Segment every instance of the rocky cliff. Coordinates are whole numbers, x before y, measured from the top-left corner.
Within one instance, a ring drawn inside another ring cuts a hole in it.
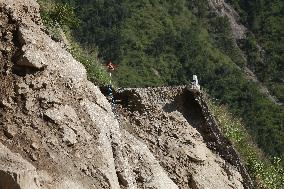
[[[157,189],[170,188],[174,189],[181,188],[201,189],[206,188],[251,188],[248,178],[234,150],[230,152],[227,147],[232,145],[219,142],[209,135],[217,135],[209,129],[205,129],[208,133],[204,136],[204,128],[210,127],[202,109],[201,103],[187,94],[185,87],[148,89],[132,89],[119,91],[115,96],[121,102],[113,108],[98,88],[88,81],[84,67],[78,62],[56,42],[47,35],[41,23],[39,12],[39,5],[33,0],[1,0],[0,5],[0,108],[0,189],[67,189],[110,188],[114,189],[125,188],[148,188]]]

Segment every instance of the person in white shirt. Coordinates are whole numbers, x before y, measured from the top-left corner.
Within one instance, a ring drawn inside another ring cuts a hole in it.
[[[197,75],[193,75],[193,82],[191,84],[191,89],[196,90],[199,92],[200,90],[200,84],[199,86]]]

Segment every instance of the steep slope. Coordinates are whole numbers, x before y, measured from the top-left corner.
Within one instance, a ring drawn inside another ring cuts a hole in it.
[[[274,97],[270,95],[268,90],[260,85],[250,72],[245,67],[247,63],[243,53],[236,44],[235,38],[245,41],[247,59],[249,64],[254,60],[261,67],[261,63],[255,51],[256,45],[251,39],[243,39],[251,34],[234,18],[238,18],[237,12],[223,0],[190,0],[170,1],[148,0],[139,1],[91,0],[86,1],[80,0],[59,0],[56,2],[68,2],[75,7],[75,11],[81,22],[80,26],[74,31],[74,35],[86,48],[94,48],[98,45],[100,58],[106,61],[110,59],[119,65],[117,71],[114,75],[114,79],[120,87],[140,87],[174,85],[185,85],[189,83],[193,74],[197,74],[200,79],[202,85],[212,97],[229,107],[229,111],[235,115],[242,118],[246,128],[261,149],[270,157],[278,156],[283,160],[284,154],[283,126],[284,120],[284,107]],[[210,2],[215,3],[217,10],[220,9],[221,14],[210,6]],[[281,37],[281,33],[273,33],[274,38]],[[272,53],[273,57],[277,60],[282,58],[276,54]],[[265,83],[272,94],[275,95],[269,84]],[[269,75],[270,69],[263,68],[264,72]],[[277,46],[274,50],[279,51],[282,49]],[[255,71],[252,66],[248,66],[251,70]],[[273,63],[269,67],[275,68]],[[231,25],[235,29],[233,33]],[[281,61],[278,61],[281,68]],[[257,78],[262,81],[261,77]]]
[[[245,26],[240,23],[240,17],[238,13],[234,10],[232,6],[231,6],[223,0],[212,0],[214,1],[209,1],[209,3],[213,10],[217,11],[216,12],[219,16],[228,18],[232,31],[235,40],[235,44],[237,47],[238,43],[243,43],[242,41],[246,40],[248,34],[248,30]],[[260,92],[268,97],[274,104],[279,105],[283,105],[283,104],[277,97],[273,96],[267,87],[259,80],[254,72],[248,67],[246,66],[250,64],[250,63],[247,58],[244,51],[243,56],[243,57],[247,63],[243,70],[244,70],[245,73],[248,79],[256,83],[257,83]],[[264,54],[264,50],[257,44],[257,51],[260,53]],[[262,57],[261,61],[263,65],[264,63],[264,57]]]
[[[251,70],[255,73],[260,80],[266,84],[271,92],[282,102],[284,93],[283,88],[284,80],[283,54],[284,48],[283,41],[284,31],[283,33],[284,25],[284,2],[275,0],[275,1],[266,0],[256,1],[234,0],[235,1],[228,0],[229,3],[240,13],[241,17],[241,21],[250,31],[246,42],[244,46],[244,50],[251,53],[248,56],[248,65]]]
[[[209,4],[212,8],[212,9],[216,11],[219,16],[226,16],[229,20],[230,26],[231,26],[234,37],[237,40],[241,40],[246,38],[246,36],[247,28],[238,22],[240,17],[238,13],[228,4],[223,0],[208,0]]]
[[[186,89],[184,85],[179,87],[170,87],[126,89],[120,90],[115,96],[121,103],[117,107],[117,112],[119,116],[122,127],[135,136],[144,141],[157,158],[173,180],[178,183],[180,188],[227,188],[228,185],[235,186],[242,188],[240,181],[231,178],[240,178],[239,171],[242,175],[245,188],[252,188],[252,183],[236,151],[230,142],[223,137],[216,122],[210,113],[206,104],[201,95],[196,96]],[[214,182],[208,181],[213,179]]]
[[[87,80],[86,72],[83,66],[44,32],[39,15],[39,5],[33,0],[6,0],[0,2],[1,30],[1,57],[0,130],[0,187],[4,189],[45,189],[56,188],[60,189],[79,188],[156,188],[160,189],[167,188],[175,189],[180,188],[250,188],[249,180],[243,171],[240,162],[237,164],[225,157],[218,155],[218,151],[211,151],[203,140],[197,129],[192,127],[189,121],[196,121],[184,117],[181,112],[176,111],[170,114],[171,106],[159,115],[164,115],[165,119],[153,119],[139,115],[132,117],[138,119],[147,129],[154,131],[158,126],[165,131],[160,144],[155,143],[155,138],[159,138],[159,133],[142,133],[144,138],[127,128],[124,122],[120,125],[112,111],[111,106],[96,86]],[[137,110],[144,111],[143,107],[147,107],[151,99],[147,98]],[[175,93],[168,93],[167,102],[171,102],[174,98]],[[152,94],[161,94],[154,88]],[[146,138],[152,139],[153,144],[149,143]],[[172,119],[171,125],[167,124],[168,119]],[[197,113],[194,108],[189,107],[191,111]],[[156,121],[158,125],[149,126]],[[148,114],[154,113],[150,109]],[[168,140],[169,147],[165,146]],[[174,127],[177,132],[172,132]]]
[[[37,174],[33,175],[28,182],[33,181],[38,188],[120,188],[118,176],[131,188],[133,188],[134,177],[129,173],[127,159],[121,149],[125,144],[121,141],[118,123],[114,118],[110,106],[97,87],[87,81],[86,72],[82,65],[74,60],[71,55],[62,49],[57,43],[53,41],[44,33],[39,25],[39,6],[33,1],[6,1],[1,3],[2,26],[1,31],[3,35],[2,40],[10,45],[10,49],[4,51],[2,60],[1,89],[1,142],[15,152],[20,153],[22,157],[30,161],[37,170]],[[146,148],[142,154],[145,158],[136,164],[151,163],[147,167],[151,170],[156,170],[153,174],[156,178],[152,185],[159,187],[162,183],[170,188],[177,188],[175,184],[171,181]],[[19,173],[15,170],[9,170],[9,164],[3,164],[12,157],[5,154],[5,148],[1,152],[2,159],[1,163],[2,167],[1,173],[15,181],[20,188],[29,188],[26,182],[22,183],[18,178],[23,178],[30,172],[27,168]],[[9,188],[15,187],[1,180],[0,187]],[[130,147],[143,148],[142,144],[133,142]],[[115,162],[118,161],[122,171],[118,172]],[[18,160],[11,159],[11,164],[15,166]],[[137,154],[133,149],[129,149],[130,153]]]

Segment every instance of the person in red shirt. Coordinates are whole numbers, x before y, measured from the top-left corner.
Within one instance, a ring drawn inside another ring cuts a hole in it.
[[[114,64],[110,61],[109,62],[107,65],[108,71],[114,71],[115,69],[115,68]]]

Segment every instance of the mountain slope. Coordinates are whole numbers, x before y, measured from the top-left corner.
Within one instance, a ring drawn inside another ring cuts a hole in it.
[[[227,154],[231,155],[233,159],[237,159],[236,163],[223,157],[221,152],[209,149],[201,135],[193,126],[195,119],[187,118],[178,110],[173,113],[160,109],[163,104],[156,110],[146,109],[146,114],[153,114],[158,109],[165,119],[150,119],[141,117],[142,124],[148,127],[147,121],[153,121],[165,129],[164,135],[172,135],[161,141],[166,145],[158,153],[149,142],[139,137],[138,133],[131,133],[119,123],[115,116],[111,105],[95,85],[87,80],[87,74],[82,64],[76,61],[67,51],[62,48],[62,44],[54,41],[46,34],[39,15],[39,5],[33,0],[6,0],[0,3],[1,31],[0,41],[2,46],[0,59],[1,77],[0,84],[1,88],[0,99],[0,188],[30,189],[109,188],[113,189],[126,188],[169,188],[173,189],[182,188],[251,188],[250,182],[235,150],[226,151],[230,144],[223,146]],[[164,97],[169,104],[182,93],[183,87],[176,91],[173,87],[172,93]],[[146,137],[155,141],[159,137],[159,133],[149,133]],[[189,107],[192,113],[201,114],[198,105]],[[148,102],[142,102],[140,111],[145,111],[144,107],[149,108]],[[161,95],[158,89],[147,90],[155,95]],[[193,99],[184,99],[192,103],[198,103]],[[176,125],[176,131],[171,130],[172,125]],[[174,174],[170,172],[173,168],[177,170]],[[164,157],[160,153],[171,154]],[[174,149],[178,152],[180,156],[176,156]],[[188,169],[189,164],[195,171]],[[164,122],[171,117],[171,122]],[[167,162],[174,166],[167,167]],[[179,136],[179,132],[187,133]]]
[[[107,60],[111,59],[120,66],[114,80],[121,86],[153,86],[186,84],[190,81],[192,74],[197,74],[203,87],[222,104],[227,104],[235,115],[242,117],[248,130],[267,155],[283,157],[284,153],[283,129],[284,109],[278,106],[260,90],[256,83],[248,80],[244,70],[246,64],[251,65],[250,59],[255,59],[253,50],[247,49],[245,56],[237,45],[232,32],[230,23],[226,17],[221,17],[211,8],[206,0],[198,1],[183,0],[178,2],[149,0],[139,1],[102,1],[90,0],[86,1],[74,0],[60,2],[67,2],[76,7],[75,11],[81,23],[79,27],[74,30],[74,36],[87,48],[99,47],[99,54],[102,59]],[[250,38],[248,38],[245,44],[250,44]]]
[[[256,83],[259,88],[259,91],[263,94],[267,96],[270,101],[277,105],[281,106],[283,104],[277,97],[272,95],[271,91],[264,85],[256,75],[255,73],[254,73],[256,69],[251,66],[252,63],[251,52],[247,49],[244,50],[244,41],[250,40],[247,38],[250,36],[248,31],[250,31],[241,23],[240,22],[240,17],[238,13],[227,3],[224,1],[209,1],[211,6],[219,16],[223,17],[227,17],[230,24],[235,41],[235,46],[243,49],[243,58],[246,63],[246,64],[243,69],[243,70],[247,76],[247,80],[248,79]],[[257,43],[257,50],[259,54],[263,54],[263,50]],[[262,64],[264,64],[264,55],[262,55],[261,60]],[[269,71],[264,69],[264,70],[268,72]],[[253,73],[252,69],[254,70],[254,72]],[[270,89],[272,89],[271,86]]]
[[[283,1],[279,1],[275,0],[271,1],[266,0],[256,1],[247,1],[239,0],[233,1],[229,0],[229,1],[241,15],[241,22],[249,28],[250,32],[246,41],[245,41],[243,49],[248,52],[252,52],[248,54],[248,65],[256,74],[259,79],[266,84],[273,93],[275,95],[282,101],[284,93],[283,88],[284,71],[283,64],[283,52],[284,48],[283,43],[283,37],[284,35],[283,30],[284,16],[283,18],[284,10],[284,5]]]

